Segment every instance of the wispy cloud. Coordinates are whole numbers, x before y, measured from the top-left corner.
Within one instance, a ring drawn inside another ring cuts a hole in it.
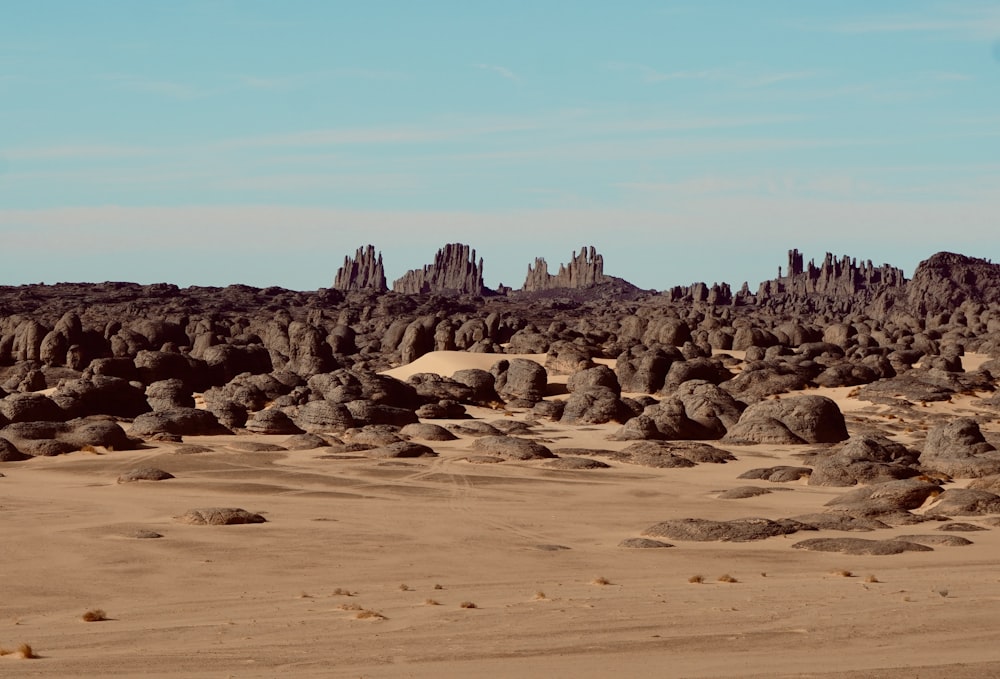
[[[993,4],[955,2],[938,6],[935,11],[922,13],[908,13],[889,15],[871,15],[837,23],[826,24],[826,29],[838,32],[855,34],[878,33],[936,33],[962,39],[980,40],[985,39],[995,39],[1000,33],[1000,8]]]
[[[190,84],[161,80],[126,74],[105,74],[98,77],[110,83],[113,87],[130,91],[151,94],[171,99],[188,100],[207,96],[208,92]]]
[[[131,146],[75,144],[77,145],[67,145],[31,148],[19,148],[7,149],[4,153],[8,158],[19,160],[57,160],[80,159],[86,160],[112,158],[136,157],[155,153],[157,150],[147,147],[137,147]]]
[[[480,63],[475,65],[476,68],[497,74],[503,78],[515,82],[520,82],[520,78],[516,74],[506,67],[498,65]]]
[[[756,72],[745,66],[718,67],[688,70],[661,70],[645,64],[620,62],[611,62],[604,65],[606,70],[628,73],[647,83],[661,83],[673,81],[694,81],[725,82],[735,86],[748,88],[765,87],[784,82],[809,79],[817,76],[816,72],[806,71]]]

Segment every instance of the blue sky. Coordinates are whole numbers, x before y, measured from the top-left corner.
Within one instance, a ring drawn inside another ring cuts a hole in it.
[[[370,242],[383,252],[390,280],[428,262],[445,242],[468,242],[485,258],[486,284],[522,285],[528,264],[543,255],[553,267],[587,244],[605,254],[606,272],[657,290],[698,280],[755,284],[774,275],[792,246],[819,260],[826,251],[903,266],[909,276],[917,262],[942,249],[1000,260],[1000,2],[731,0],[595,2],[584,0],[433,1],[175,0],[165,3],[102,0],[0,0],[0,283],[120,280],[206,285],[241,283],[311,289],[328,286],[345,255]]]

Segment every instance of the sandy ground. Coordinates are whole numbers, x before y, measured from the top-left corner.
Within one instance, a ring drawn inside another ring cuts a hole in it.
[[[816,511],[844,489],[775,483],[787,491],[741,500],[718,500],[718,491],[751,483],[736,477],[752,467],[797,463],[798,447],[730,447],[738,461],[685,469],[652,469],[616,463],[603,470],[556,471],[535,462],[482,465],[464,461],[473,439],[432,444],[440,458],[384,461],[322,450],[242,453],[230,444],[251,440],[280,443],[285,437],[189,437],[212,451],[185,455],[170,443],[135,451],[73,454],[0,465],[0,649],[29,643],[40,658],[0,657],[0,677],[636,677],[1000,677],[1000,529],[964,534],[975,544],[892,556],[861,557],[793,550],[797,535],[754,543],[678,543],[670,549],[625,549],[617,545],[659,521],[672,518],[782,517]],[[546,421],[535,432],[552,449],[575,447],[618,449],[627,444],[604,439],[617,425],[571,428]],[[194,527],[173,518],[197,507],[240,507],[266,515],[267,524]],[[496,355],[432,355],[392,374],[432,371],[448,375],[460,367],[490,367]],[[884,410],[833,391],[851,422],[888,417]],[[150,464],[177,476],[162,482],[116,484],[119,473]],[[934,523],[861,535],[881,538],[934,531]],[[109,621],[85,623],[81,614],[103,608]],[[487,422],[505,417],[498,411],[471,409]],[[157,531],[160,539],[133,538],[138,529]],[[359,618],[354,609],[374,611],[382,617]],[[804,537],[857,535],[821,531]]]

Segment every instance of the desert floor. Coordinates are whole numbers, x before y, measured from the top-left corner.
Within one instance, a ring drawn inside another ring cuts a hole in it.
[[[823,531],[750,543],[678,542],[668,549],[626,549],[619,542],[669,518],[785,517],[822,510],[825,502],[848,489],[737,480],[739,474],[754,467],[796,463],[802,447],[726,446],[739,460],[684,469],[653,469],[611,462],[611,469],[562,471],[537,462],[469,463],[471,438],[431,444],[441,457],[381,461],[328,450],[249,452],[238,448],[248,440],[280,444],[287,436],[187,437],[210,451],[184,454],[175,444],[149,444],[144,450],[83,452],[0,465],[0,646],[11,651],[28,642],[39,658],[23,660],[16,651],[0,658],[0,675],[15,677],[500,677],[1000,677],[1000,528],[965,534],[975,544],[890,556],[849,556],[791,549],[804,537],[858,535]],[[543,420],[533,431],[549,448],[621,448],[628,444],[604,439],[618,424],[575,428]],[[240,507],[263,514],[268,523],[230,526],[185,525],[173,517],[197,507]],[[892,419],[886,408],[852,400],[846,390],[830,392],[839,399],[850,426]],[[118,484],[117,475],[140,466],[156,466],[177,476],[168,481]],[[743,500],[717,499],[719,491],[743,485],[768,485],[786,490]],[[484,359],[437,355],[410,370],[435,367],[445,374]],[[919,412],[930,418],[975,408],[974,398]],[[877,538],[934,531],[934,522],[879,531]],[[489,421],[505,418],[504,412],[469,408],[474,417]],[[102,608],[109,620],[85,623],[81,615]],[[161,533],[160,539],[136,539],[137,529]]]

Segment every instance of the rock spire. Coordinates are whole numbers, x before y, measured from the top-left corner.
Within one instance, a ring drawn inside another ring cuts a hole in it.
[[[393,283],[393,291],[405,294],[461,294],[482,295],[485,290],[483,279],[483,259],[476,260],[476,251],[466,244],[452,243],[437,251],[433,264],[409,271]]]
[[[345,256],[344,263],[338,271],[332,287],[337,290],[345,291],[372,290],[378,292],[384,292],[388,290],[386,280],[381,252],[376,255],[375,248],[371,244],[358,248],[353,259]]]

